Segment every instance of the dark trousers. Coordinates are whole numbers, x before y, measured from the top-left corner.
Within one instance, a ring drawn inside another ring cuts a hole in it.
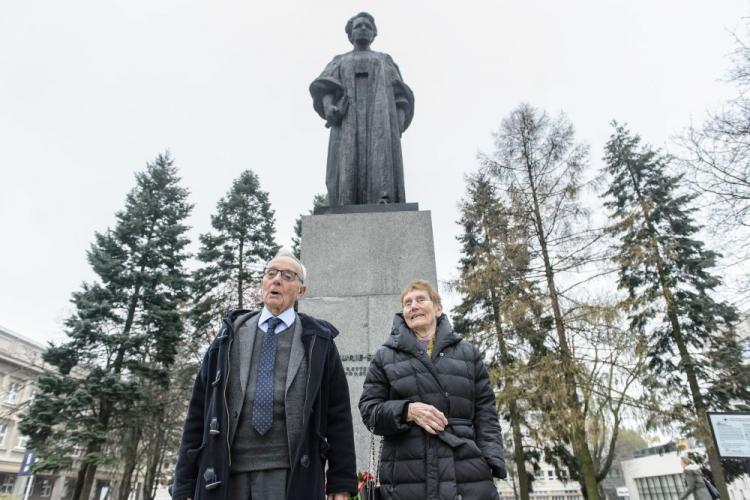
[[[285,500],[286,496],[286,485],[288,470],[287,468],[278,468],[266,470],[234,473],[230,475],[229,481],[228,500]]]

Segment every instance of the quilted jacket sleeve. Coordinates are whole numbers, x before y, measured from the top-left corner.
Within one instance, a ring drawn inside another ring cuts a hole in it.
[[[412,425],[405,420],[406,407],[410,400],[389,400],[390,385],[383,366],[384,348],[381,348],[375,355],[370,364],[364,383],[362,395],[359,402],[359,408],[364,424],[376,434],[386,436],[401,433],[409,430]]]
[[[474,422],[476,442],[489,465],[494,476],[502,479],[507,475],[502,442],[502,438],[498,415],[496,408],[495,395],[491,385],[488,373],[484,365],[481,355],[477,349],[473,348],[474,353],[475,383],[475,399]]]

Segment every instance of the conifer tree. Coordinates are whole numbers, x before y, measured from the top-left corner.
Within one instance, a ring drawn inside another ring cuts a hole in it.
[[[565,320],[564,298],[560,295],[558,275],[566,270],[573,269],[587,260],[583,250],[591,244],[582,237],[586,233],[572,229],[585,212],[577,198],[582,186],[582,173],[588,162],[588,146],[576,142],[573,127],[564,115],[553,120],[545,113],[523,103],[505,119],[495,137],[496,152],[493,157],[484,157],[485,165],[501,184],[516,195],[534,245],[533,252],[543,278],[540,282],[549,305],[556,339],[554,358],[547,358],[558,375],[557,383],[550,387],[560,387],[562,394],[557,400],[558,413],[567,430],[566,437],[570,442],[583,489],[588,500],[598,500],[597,471],[588,443],[584,406],[580,400],[577,376],[579,364],[573,356],[571,335]]]
[[[122,424],[121,416],[146,402],[145,379],[167,392],[169,381],[168,373],[185,330],[178,310],[186,297],[187,275],[184,268],[187,243],[185,220],[192,207],[187,201],[188,191],[181,187],[173,161],[168,154],[163,154],[147,165],[146,170],[136,174],[136,186],[126,197],[125,209],[117,213],[114,227],[96,235],[87,257],[97,279],[84,284],[72,297],[74,312],[64,323],[68,340],[59,344],[51,344],[43,355],[43,360],[54,368],[40,375],[38,393],[21,420],[20,431],[30,437],[30,446],[37,449],[39,459],[35,470],[58,470],[71,467],[74,449],[83,449],[73,500],[88,499],[99,464],[118,461],[108,454],[107,443],[112,441],[113,426]]]
[[[719,256],[697,239],[698,227],[692,217],[691,201],[694,197],[681,191],[681,176],[669,175],[670,157],[641,144],[640,138],[621,125],[613,123],[614,130],[605,148],[606,171],[612,176],[612,182],[605,194],[613,223],[608,232],[619,238],[615,260],[619,267],[619,286],[628,292],[632,329],[647,333],[649,340],[649,364],[654,376],[660,379],[665,387],[665,397],[672,396],[675,410],[686,426],[706,447],[711,468],[723,500],[729,498],[718,455],[708,431],[706,411],[728,409],[740,402],[750,402],[750,367],[742,364],[734,326],[738,314],[733,306],[711,297],[721,280],[709,272]]]
[[[197,256],[202,265],[193,275],[193,295],[194,303],[190,311],[191,321],[196,332],[196,338],[210,339],[215,327],[230,309],[253,307],[261,301],[258,292],[264,264],[273,257],[279,248],[275,241],[275,231],[274,212],[271,207],[267,192],[261,190],[257,175],[246,169],[234,182],[230,190],[217,204],[216,213],[211,219],[213,231],[199,236],[201,246]]]
[[[488,368],[500,387],[497,397],[497,404],[506,415],[511,427],[513,451],[512,455],[518,475],[520,499],[529,500],[531,478],[526,471],[522,432],[524,404],[528,398],[530,380],[526,375],[529,346],[541,347],[543,343],[542,307],[538,290],[528,279],[529,269],[528,237],[525,225],[516,223],[513,217],[513,210],[502,202],[490,177],[486,172],[481,171],[467,178],[467,194],[460,206],[461,216],[459,222],[463,230],[458,237],[462,247],[459,278],[455,283],[455,289],[461,294],[461,301],[453,310],[454,325],[457,331],[465,335],[484,353]]]

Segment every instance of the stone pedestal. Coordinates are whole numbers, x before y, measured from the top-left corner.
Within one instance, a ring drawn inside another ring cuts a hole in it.
[[[306,216],[302,218],[301,258],[307,269],[307,294],[298,307],[300,311],[328,320],[341,331],[336,341],[348,379],[354,425],[358,472],[368,467],[369,434],[362,423],[358,405],[366,372],[371,358],[390,333],[394,313],[401,311],[399,296],[402,289],[413,279],[422,278],[437,286],[436,271],[431,217],[429,211],[389,211],[374,213],[353,213]]]

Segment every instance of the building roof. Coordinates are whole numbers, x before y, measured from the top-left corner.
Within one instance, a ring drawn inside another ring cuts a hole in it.
[[[47,349],[47,346],[29,338],[22,335],[4,326],[0,325],[0,334],[7,336],[26,343],[33,347],[37,348],[43,351]]]

